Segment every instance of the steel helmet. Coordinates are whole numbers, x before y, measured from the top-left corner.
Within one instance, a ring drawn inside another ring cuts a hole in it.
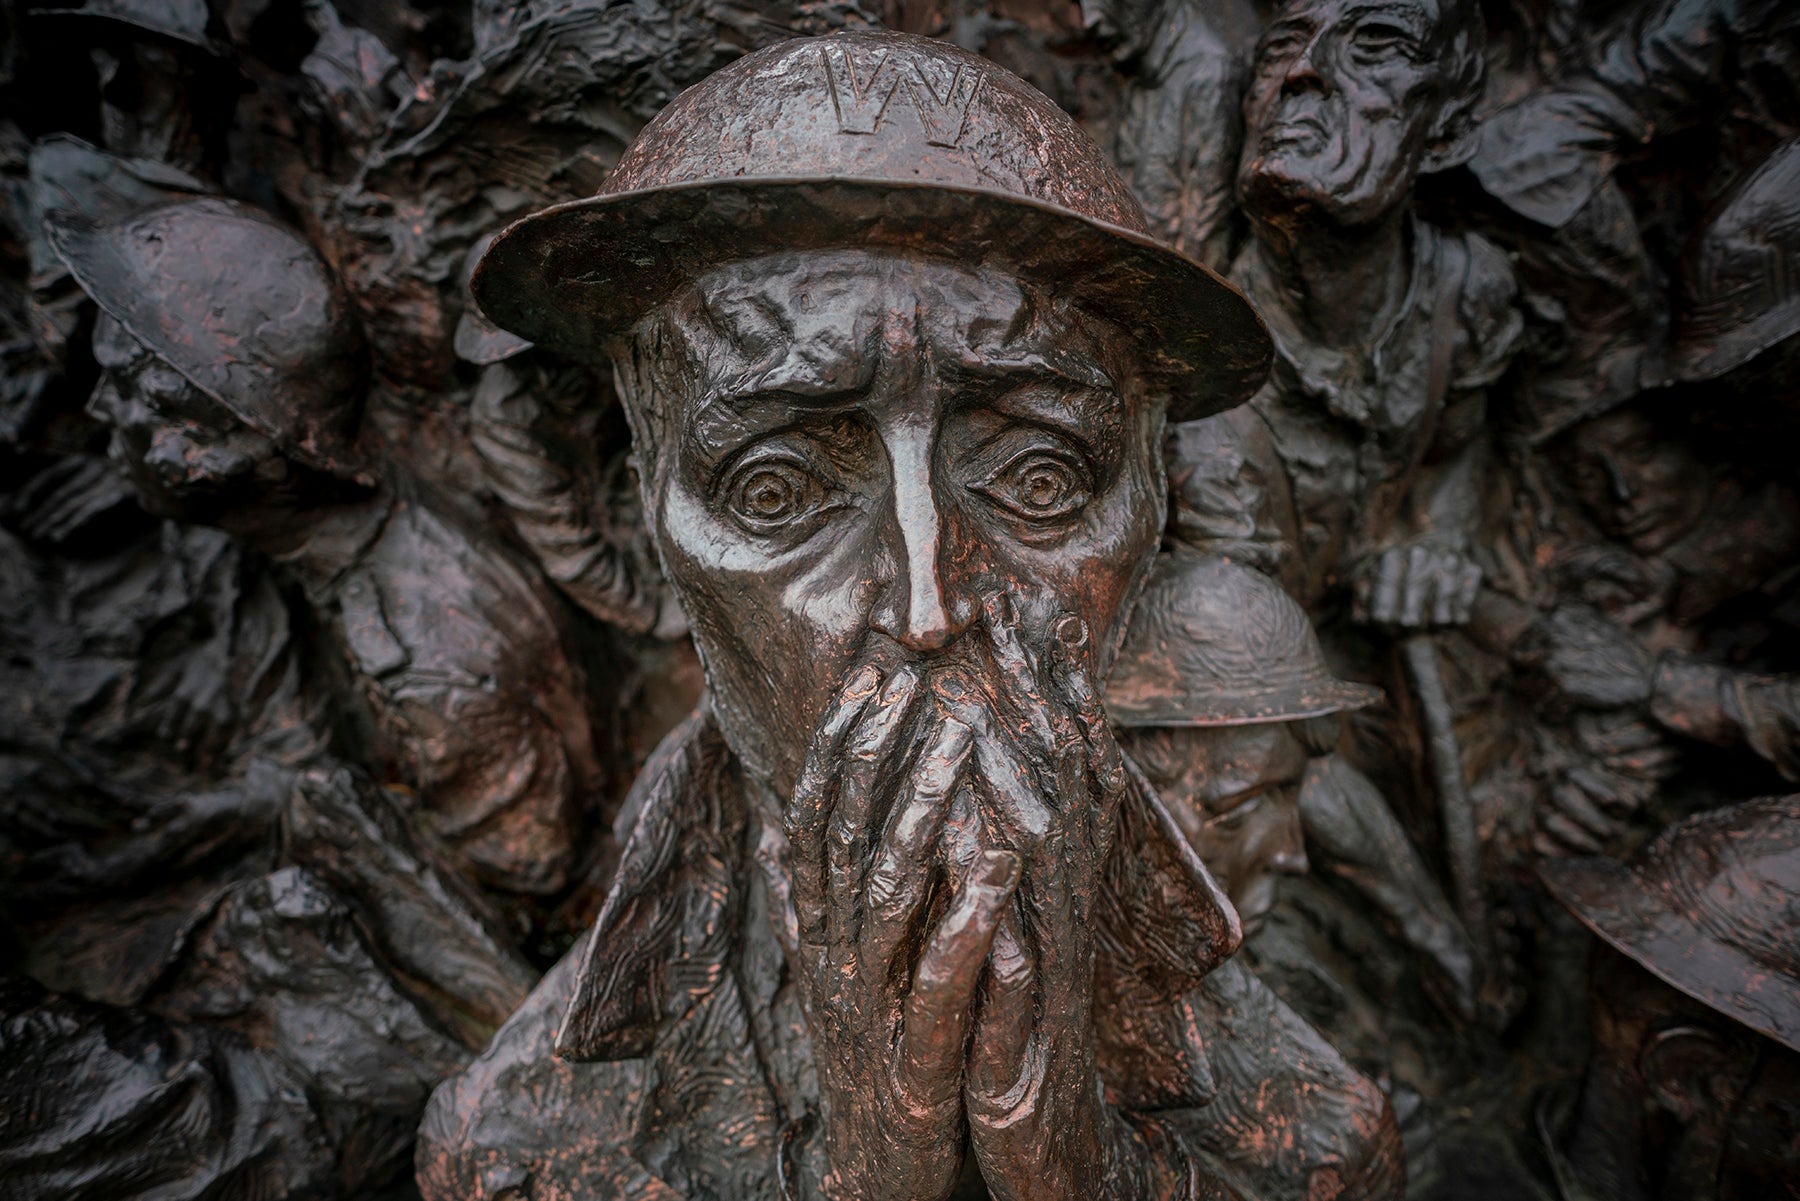
[[[1678,990],[1796,1051],[1800,1049],[1800,850],[1800,794],[1752,801],[1702,813],[1669,827],[1627,866],[1605,858],[1549,861],[1538,869],[1551,892],[1585,925],[1606,942]]]
[[[1229,726],[1304,719],[1364,707],[1382,698],[1380,688],[1336,679],[1327,666],[1319,640],[1304,609],[1267,576],[1224,558],[1179,550],[1160,559],[1136,608],[1106,689],[1106,707],[1120,726]]]
[[[473,295],[496,325],[545,346],[591,357],[683,285],[713,266],[772,253],[852,247],[917,251],[1042,281],[1129,331],[1143,352],[1143,366],[1170,394],[1173,421],[1203,416],[1247,400],[1265,377],[1271,351],[1268,334],[1247,301],[1220,277],[1151,237],[1142,208],[1094,141],[1045,96],[988,60],[943,42],[898,33],[846,32],[784,42],[744,57],[681,94],[640,132],[597,195],[527,216],[497,237],[472,279]]]
[[[203,197],[160,206],[111,223],[69,213],[50,213],[45,220],[51,245],[83,290],[130,334],[213,400],[303,463],[339,475],[358,476],[351,444],[363,397],[363,342],[341,291],[310,244],[256,208],[222,198]]]

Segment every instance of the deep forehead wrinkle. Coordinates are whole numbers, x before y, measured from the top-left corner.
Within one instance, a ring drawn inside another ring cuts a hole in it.
[[[1377,15],[1405,26],[1414,34],[1422,37],[1430,32],[1437,16],[1436,8],[1425,0],[1351,0],[1347,4],[1335,0],[1304,0],[1289,6],[1270,26],[1271,31],[1293,28],[1316,29],[1334,18],[1343,23],[1368,15]]]
[[[741,408],[777,394],[803,406],[811,397],[828,406],[866,388],[893,353],[916,349],[945,377],[996,378],[1020,375],[1089,388],[1112,386],[1077,315],[997,273],[973,271],[947,264],[859,252],[795,255],[730,265],[702,278],[673,313],[694,368],[693,416],[718,403]]]

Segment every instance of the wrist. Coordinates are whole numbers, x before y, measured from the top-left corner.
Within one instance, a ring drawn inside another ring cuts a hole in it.
[[[1666,728],[1704,742],[1717,744],[1730,741],[1733,725],[1722,696],[1723,671],[1715,665],[1680,654],[1665,653],[1653,669],[1650,693],[1650,710],[1654,719]]]

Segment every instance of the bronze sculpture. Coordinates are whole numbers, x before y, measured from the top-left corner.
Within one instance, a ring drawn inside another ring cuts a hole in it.
[[[1254,234],[1230,275],[1271,319],[1279,352],[1273,381],[1256,404],[1292,484],[1306,603],[1354,583],[1362,620],[1411,628],[1465,621],[1481,574],[1471,555],[1471,525],[1477,515],[1475,461],[1482,453],[1482,391],[1505,371],[1520,332],[1510,270],[1498,250],[1481,238],[1445,237],[1412,214],[1411,194],[1418,175],[1452,167],[1473,152],[1473,109],[1482,73],[1480,16],[1471,4],[1395,5],[1378,9],[1320,2],[1283,5],[1263,35],[1245,102],[1246,128],[1236,187]]]
[[[919,39],[847,35],[771,48],[691,91],[647,128],[600,196],[528,219],[495,241],[474,282],[490,317],[539,343],[618,355],[652,533],[708,666],[709,706],[669,754],[700,779],[651,790],[594,938],[585,948],[555,1047],[565,1059],[632,1059],[680,1039],[683,1056],[760,1064],[774,1118],[757,1137],[723,1140],[693,1094],[675,1090],[611,1152],[692,1190],[791,1195],[945,1195],[965,1176],[997,1196],[1163,1195],[1199,1171],[1208,1138],[1135,1123],[1100,1095],[1134,1096],[1146,1082],[1106,1076],[1109,1037],[1090,1016],[1096,973],[1140,973],[1126,929],[1097,957],[1087,918],[1148,862],[1186,878],[1189,988],[1236,943],[1236,922],[1173,833],[1118,752],[1093,689],[1161,525],[1159,422],[1164,403],[1196,416],[1240,401],[1257,372],[1261,330],[1228,288],[1143,236],[1136,206],[1084,138],[1023,85],[979,60]],[[1260,1175],[1330,1173],[1358,1192],[1391,1188],[1378,1108],[1339,1131],[1313,1133],[1342,1164],[1265,1162],[1243,1145],[1216,1152]],[[462,1143],[457,1132],[510,1098],[452,1087],[429,1122],[424,1178],[448,1196],[501,1149]],[[680,877],[711,880],[697,947],[640,946],[642,916],[681,903],[673,880],[643,879],[652,838],[682,843]],[[660,1015],[620,986],[621,963],[696,980]],[[680,1031],[724,1005],[756,1031],[751,1049]],[[765,1000],[733,983],[772,954],[790,980]],[[584,1166],[551,1158],[526,1171],[538,1188],[572,1190]],[[1111,274],[1122,256],[1167,308],[1115,289]],[[732,126],[760,131],[747,145],[717,138]],[[1131,313],[1141,332],[1123,338],[1112,322]],[[546,1055],[542,1041],[507,1053]]]
[[[103,308],[94,348],[105,375],[92,411],[113,428],[112,453],[140,483],[140,494],[167,514],[221,526],[259,546],[296,575],[321,611],[335,612],[348,665],[368,698],[382,755],[397,776],[420,790],[438,831],[482,880],[515,892],[555,892],[574,865],[580,808],[599,782],[585,675],[557,602],[497,544],[467,531],[431,493],[395,480],[382,487],[356,457],[360,336],[340,294],[307,245],[253,211],[209,198],[157,208],[110,226],[50,217],[50,239],[78,281]],[[172,258],[190,254],[203,240],[229,248],[232,262],[264,262],[260,277],[185,280],[183,289],[158,290]]]
[[[1800,1067],[1796,1022],[1800,1020],[1800,978],[1793,963],[1793,911],[1800,883],[1793,856],[1800,831],[1800,802],[1791,796],[1749,802],[1690,819],[1663,832],[1630,867],[1592,860],[1549,864],[1544,873],[1554,895],[1605,943],[1594,955],[1593,1000],[1600,1030],[1579,1098],[1560,1115],[1552,1102],[1544,1124],[1563,1197],[1780,1197],[1796,1180],[1793,1091]]]
[[[1310,871],[1309,855],[1365,898],[1437,972],[1462,1012],[1472,1011],[1476,986],[1467,938],[1398,819],[1377,789],[1338,753],[1340,715],[1378,702],[1380,690],[1332,677],[1303,609],[1258,571],[1179,550],[1162,563],[1136,607],[1130,632],[1108,684],[1107,704],[1127,752],[1161,795],[1186,836],[1229,894],[1248,932],[1274,907],[1277,876]]]
[[[1794,491],[1795,22],[1772,1],[1092,0],[1058,6],[963,0],[543,0],[426,6],[414,0],[0,2],[0,1197],[479,1197],[929,1195],[1483,1198],[1786,1195],[1792,1057],[1731,999],[1788,978],[1787,827],[1800,760],[1800,509]],[[1257,314],[1189,259],[1233,276]]]

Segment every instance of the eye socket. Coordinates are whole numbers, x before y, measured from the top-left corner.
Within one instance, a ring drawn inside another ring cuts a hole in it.
[[[1019,516],[1036,521],[1051,521],[1069,516],[1084,507],[1092,497],[1092,483],[1086,468],[1067,457],[1040,448],[1016,456],[987,480],[972,486],[973,490]]]
[[[1237,830],[1247,823],[1254,814],[1261,810],[1268,795],[1267,790],[1258,790],[1223,812],[1217,812],[1206,818],[1203,824],[1206,829],[1224,832]]]
[[[1358,27],[1352,37],[1352,43],[1359,54],[1365,57],[1385,56],[1397,52],[1410,56],[1415,49],[1415,40],[1409,31],[1399,26],[1381,22],[1373,22]]]
[[[1256,56],[1265,70],[1275,62],[1291,58],[1303,48],[1308,38],[1308,31],[1298,26],[1274,29],[1264,39]]]
[[[825,508],[830,497],[830,489],[815,473],[791,459],[764,459],[744,464],[731,478],[725,490],[726,503],[733,517],[750,531],[761,534],[772,533]]]

